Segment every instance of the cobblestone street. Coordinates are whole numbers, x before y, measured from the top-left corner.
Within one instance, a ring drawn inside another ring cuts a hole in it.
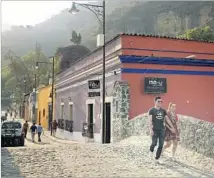
[[[11,177],[17,177],[15,178],[24,177],[28,178],[53,177],[96,177],[210,177],[214,177],[214,160],[203,156],[180,147],[178,149],[176,160],[170,160],[169,152],[165,152],[162,158],[163,164],[159,165],[155,164],[148,156],[148,149],[150,142],[150,137],[131,137],[117,144],[106,145],[89,143],[90,144],[77,143],[69,141],[57,139],[50,139],[48,131],[42,138],[43,143],[32,143],[28,137],[25,147],[10,147],[1,149],[2,159],[2,178]]]
[[[86,0],[26,1],[1,0],[2,23],[1,48],[1,178],[133,178],[173,178],[214,178],[214,5],[214,1],[174,1],[120,0]]]

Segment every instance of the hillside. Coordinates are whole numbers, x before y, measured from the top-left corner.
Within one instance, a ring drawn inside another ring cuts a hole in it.
[[[188,29],[204,25],[209,20],[214,18],[214,2],[202,1],[176,2],[178,1],[156,2],[148,2],[137,0],[132,1],[130,0],[115,0],[117,1],[107,0],[106,31],[108,39],[121,32],[134,33],[145,33],[163,35],[174,36],[182,33]],[[38,24],[34,28],[13,27],[11,31],[2,32],[2,46],[12,49],[17,54],[21,56],[27,53],[28,51],[33,50],[36,42],[40,43],[43,50],[47,56],[51,56],[56,50],[59,47],[65,46],[70,44],[71,31],[74,30],[81,33],[83,38],[82,43],[90,49],[94,49],[96,46],[96,36],[99,31],[100,27],[94,14],[88,10],[80,7],[80,11],[78,14],[74,15],[69,14],[67,9],[54,16],[42,23]],[[214,28],[213,20],[210,24]],[[5,63],[3,60],[3,66]]]

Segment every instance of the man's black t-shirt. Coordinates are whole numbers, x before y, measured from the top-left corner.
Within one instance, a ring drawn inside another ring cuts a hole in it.
[[[37,129],[38,128],[34,125],[32,126],[30,127],[32,128],[30,128],[33,133],[35,133]]]
[[[151,108],[149,111],[149,115],[152,115],[152,119],[153,129],[163,129],[165,128],[164,124],[164,120],[166,119],[164,119],[167,114],[166,110],[162,109],[163,108],[158,109],[154,108]]]

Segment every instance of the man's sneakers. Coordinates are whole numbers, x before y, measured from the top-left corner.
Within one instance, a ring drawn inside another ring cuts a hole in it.
[[[155,163],[158,164],[163,164],[163,161],[159,160],[160,159],[155,159]]]
[[[150,151],[149,153],[149,157],[151,161],[155,164],[163,164],[163,161],[155,158],[153,152]]]

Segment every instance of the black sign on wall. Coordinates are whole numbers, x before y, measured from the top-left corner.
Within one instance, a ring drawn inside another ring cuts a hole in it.
[[[159,78],[149,77],[145,77],[144,82],[144,92],[147,93],[151,94],[166,93],[167,91],[167,82],[166,78]]]
[[[100,89],[100,80],[90,80],[89,79],[88,84],[89,89]]]
[[[100,92],[88,92],[88,97],[96,97],[100,96]]]

